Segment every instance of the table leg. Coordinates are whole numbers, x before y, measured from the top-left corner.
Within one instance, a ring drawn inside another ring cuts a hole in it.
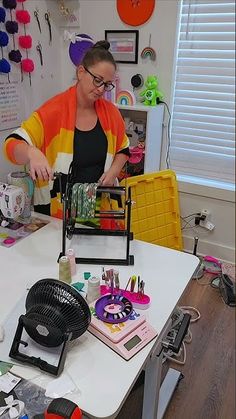
[[[162,360],[163,356],[163,352],[161,349],[161,353],[157,356],[153,356],[148,362],[146,366],[145,371],[144,391],[143,402],[142,419],[156,419],[157,417],[158,406],[159,400],[159,396],[161,380]]]

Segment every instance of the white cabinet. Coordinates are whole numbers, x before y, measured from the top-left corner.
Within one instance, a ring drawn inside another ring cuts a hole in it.
[[[163,122],[164,114],[164,105],[160,104],[154,107],[149,106],[145,106],[140,104],[131,106],[127,105],[117,105],[122,115],[126,120],[129,119],[133,122],[136,127],[139,124],[144,124],[146,133],[145,136],[145,146],[144,169],[144,173],[156,172],[160,170],[162,139]]]

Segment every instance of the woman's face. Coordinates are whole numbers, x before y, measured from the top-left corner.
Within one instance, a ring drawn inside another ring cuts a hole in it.
[[[104,83],[99,88],[97,85],[100,81],[109,84],[113,82],[115,74],[115,68],[113,64],[109,62],[105,61],[101,61],[87,68],[82,65],[78,67],[77,75],[79,82],[79,88],[82,93],[84,97],[88,99],[88,101],[93,102],[104,95]]]

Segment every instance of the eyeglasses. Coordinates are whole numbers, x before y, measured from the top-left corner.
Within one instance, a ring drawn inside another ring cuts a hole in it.
[[[100,78],[91,73],[86,67],[84,67],[85,71],[89,73],[92,77],[93,79],[93,83],[95,87],[100,87],[104,85],[104,90],[106,91],[110,91],[116,86],[110,82],[105,82]]]

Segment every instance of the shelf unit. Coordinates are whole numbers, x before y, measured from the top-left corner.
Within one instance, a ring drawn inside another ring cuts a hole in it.
[[[131,121],[135,123],[141,123],[145,124],[146,128],[145,150],[144,169],[144,174],[156,172],[160,170],[161,157],[162,139],[163,124],[164,112],[164,105],[162,104],[155,106],[155,107],[136,104],[132,106],[128,105],[117,105],[124,119],[125,118],[130,118]]]

